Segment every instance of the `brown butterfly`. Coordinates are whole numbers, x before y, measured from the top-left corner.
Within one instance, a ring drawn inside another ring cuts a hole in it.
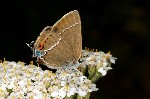
[[[40,32],[40,36],[39,36],[34,44],[34,48],[30,47],[30,44],[26,44],[33,50],[33,57],[37,57],[37,62],[38,62],[45,65],[50,68],[54,69],[61,68],[64,66],[67,66],[70,62],[74,62],[78,60],[79,59],[81,55],[82,45],[81,26],[81,23],[79,13],[77,10],[75,10],[66,14],[52,26],[51,27],[49,26],[45,27],[41,33]]]

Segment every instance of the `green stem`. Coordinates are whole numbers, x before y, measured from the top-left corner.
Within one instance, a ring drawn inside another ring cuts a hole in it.
[[[102,74],[97,71],[91,78],[90,81],[91,79],[92,83],[95,83],[98,79],[99,81],[99,78],[103,77]]]
[[[88,69],[88,75],[89,73],[88,79],[91,79],[94,74],[95,74],[96,70],[96,66],[90,66],[89,64]]]

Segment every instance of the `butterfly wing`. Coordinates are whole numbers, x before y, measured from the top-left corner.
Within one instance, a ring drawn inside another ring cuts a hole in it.
[[[81,54],[82,46],[81,28],[81,23],[79,14],[77,10],[75,10],[70,12],[65,15],[53,25],[51,29],[45,29],[41,34],[39,38],[37,39],[36,44],[38,47],[36,45],[35,47],[39,48],[39,45],[43,45],[42,44],[41,42],[45,42],[44,44],[44,48],[41,50],[48,50],[46,54],[43,56],[44,60],[48,63],[43,62],[43,64],[44,64],[50,68],[58,68],[63,66],[73,61],[77,61],[79,58]]]

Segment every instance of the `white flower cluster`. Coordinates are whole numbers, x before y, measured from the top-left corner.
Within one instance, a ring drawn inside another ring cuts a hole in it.
[[[95,66],[98,72],[100,72],[103,76],[106,75],[107,71],[111,69],[110,65],[111,63],[115,63],[116,58],[111,56],[110,53],[105,54],[104,52],[96,52],[84,50],[82,50],[82,56],[79,61],[80,65],[77,61],[78,64],[74,64],[70,66],[75,68],[69,68],[69,67],[65,68],[59,69],[54,73],[48,70],[42,70],[41,68],[31,64],[27,65],[26,64],[22,62],[17,62],[19,63],[13,62],[5,61],[2,63],[0,63],[0,99],[62,99],[66,97],[70,97],[76,94],[77,94],[82,97],[86,96],[89,93],[93,91],[97,91],[98,89],[95,84],[94,84],[85,76],[78,70],[75,67],[80,66],[86,67],[87,66]]]
[[[95,52],[86,50],[82,50],[82,58],[81,56],[80,60],[82,64],[82,66],[86,67],[87,66],[96,66],[96,67],[98,71],[99,72],[104,76],[105,76],[108,70],[112,69],[110,66],[111,63],[115,64],[115,60],[118,58],[112,57],[113,56],[109,53],[105,54],[106,53],[99,51],[101,52]]]
[[[56,73],[52,73],[51,71],[47,70],[43,71],[41,68],[31,64],[30,65],[26,65],[22,62],[17,62],[19,63],[13,62],[5,61],[2,63],[0,63],[0,99],[62,99],[67,96],[68,97],[69,97],[77,93],[79,96],[83,96],[83,97],[88,93],[93,91],[97,91],[96,85],[94,84],[84,76],[83,76],[81,72],[75,69],[68,68],[62,69],[57,70]]]

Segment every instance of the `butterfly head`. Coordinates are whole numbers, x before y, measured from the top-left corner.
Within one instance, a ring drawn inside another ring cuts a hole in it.
[[[37,57],[37,59],[42,59],[40,58],[46,54],[46,52],[39,49],[37,49],[33,47],[32,47],[34,42],[33,40],[30,44],[26,43],[28,47],[30,47],[33,52],[32,58],[33,57]]]

